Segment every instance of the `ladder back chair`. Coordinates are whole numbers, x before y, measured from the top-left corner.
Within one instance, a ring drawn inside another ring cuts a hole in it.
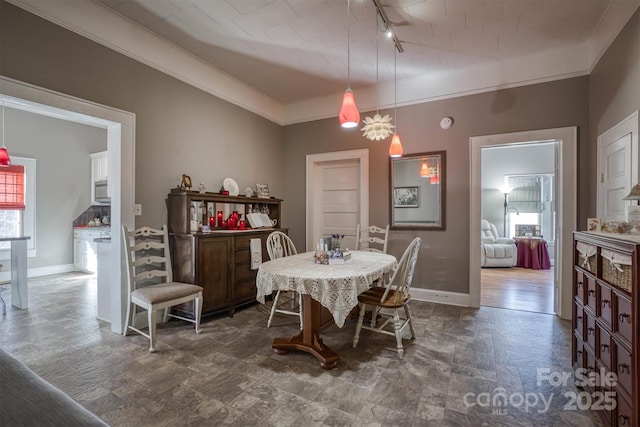
[[[356,237],[355,250],[361,250],[365,251],[387,253],[387,249],[389,232],[389,224],[384,229],[374,225],[363,228],[358,223],[356,231]],[[377,245],[379,246],[372,246],[372,244]]]
[[[300,323],[300,329],[303,330],[302,295],[294,291],[285,291],[277,290],[270,313],[267,326],[270,327],[275,313],[298,316]],[[293,242],[285,233],[278,231],[273,231],[268,237],[266,241],[267,252],[271,260],[298,254]],[[291,305],[291,309],[278,308],[278,303],[282,292],[292,292]]]
[[[164,310],[162,321],[166,322],[169,316],[194,323],[196,333],[200,333],[200,325],[203,296],[203,288],[193,284],[174,282],[173,278],[168,238],[167,228],[164,224],[160,230],[147,227],[142,227],[131,231],[123,224],[122,235],[128,269],[128,295],[127,314],[123,334],[126,335],[130,329],[150,339],[149,352],[156,352],[156,332],[157,314],[159,310]],[[191,301],[194,305],[194,319],[190,319],[169,313],[171,307]],[[135,325],[137,311],[136,306],[140,307],[148,312],[148,333],[144,332]]]
[[[371,288],[358,296],[360,310],[353,343],[353,349],[358,345],[361,329],[364,329],[396,337],[396,347],[399,357],[403,360],[404,352],[402,336],[406,327],[410,328],[411,339],[415,339],[415,333],[408,304],[411,298],[409,292],[417,259],[419,248],[421,244],[421,238],[416,237],[409,245],[402,256],[397,267],[392,274],[390,281],[384,286]],[[363,325],[366,309],[372,310],[370,326]],[[400,315],[401,308],[404,312],[404,319]],[[380,315],[379,325],[377,324]]]

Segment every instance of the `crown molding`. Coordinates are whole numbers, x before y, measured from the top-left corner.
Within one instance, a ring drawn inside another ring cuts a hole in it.
[[[309,121],[337,117],[343,92],[284,105],[218,69],[162,38],[91,0],[5,0],[15,5],[202,90],[281,125],[287,125]],[[427,74],[398,81],[397,105],[403,106],[580,76],[588,75],[640,4],[640,0],[610,1],[610,2],[589,43],[546,51],[536,54],[468,67],[447,72]],[[377,108],[391,108],[394,103],[393,82],[379,84],[379,102],[376,102],[375,87],[355,90],[360,111],[372,111]]]

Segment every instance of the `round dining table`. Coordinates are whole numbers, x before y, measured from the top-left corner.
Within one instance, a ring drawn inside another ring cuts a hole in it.
[[[272,347],[277,354],[285,354],[292,350],[307,351],[320,360],[321,368],[330,369],[336,366],[339,356],[322,342],[319,332],[321,324],[321,306],[328,309],[338,327],[343,327],[347,316],[358,303],[358,295],[372,287],[374,283],[397,267],[397,258],[388,254],[364,251],[350,251],[350,257],[341,264],[316,264],[313,251],[268,261],[261,264],[258,271],[256,281],[258,302],[265,304],[265,296],[277,290],[299,292],[303,298],[303,330],[297,335],[290,338],[275,338]]]

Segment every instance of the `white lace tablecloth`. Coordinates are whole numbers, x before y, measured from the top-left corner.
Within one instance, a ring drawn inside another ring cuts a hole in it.
[[[395,256],[380,253],[361,251],[351,251],[351,258],[340,265],[323,265],[314,263],[313,252],[309,252],[265,262],[259,268],[256,281],[257,291],[257,300],[264,305],[266,296],[277,290],[297,291],[302,294],[308,294],[331,312],[336,323],[340,328],[344,325],[346,317],[357,304],[357,296],[371,287],[373,282],[392,270],[398,265]]]

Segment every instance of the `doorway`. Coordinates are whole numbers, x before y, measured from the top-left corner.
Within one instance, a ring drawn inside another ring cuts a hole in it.
[[[481,235],[480,223],[482,218],[481,204],[482,194],[482,147],[513,145],[530,142],[557,142],[556,197],[556,205],[563,208],[556,213],[555,241],[554,290],[554,313],[565,320],[571,317],[571,289],[573,254],[572,233],[576,226],[576,217],[577,201],[576,195],[577,127],[559,128],[470,137],[470,217],[469,279],[469,297],[471,307],[480,307],[481,297],[480,239]]]
[[[99,125],[107,129],[107,138],[109,174],[112,178],[111,194],[112,198],[111,219],[112,228],[117,231],[124,224],[132,228],[134,224],[133,208],[134,198],[134,174],[135,115],[127,112],[98,104],[0,76],[0,93],[6,99],[10,99],[14,105],[20,105],[25,109],[61,119],[83,122],[94,125]],[[120,233],[112,233],[111,280],[111,332],[122,333],[126,308],[126,281],[121,278],[126,277],[126,268],[121,263],[122,243]]]
[[[555,247],[556,197],[555,179],[557,142],[532,142],[486,147],[481,148],[482,183],[481,210],[483,219],[494,225],[505,246],[498,246],[506,252],[493,252],[494,245],[482,245],[483,254],[486,258],[481,270],[481,305],[550,314],[554,314],[554,276],[553,271]],[[505,258],[488,258],[492,255],[499,255]]]

